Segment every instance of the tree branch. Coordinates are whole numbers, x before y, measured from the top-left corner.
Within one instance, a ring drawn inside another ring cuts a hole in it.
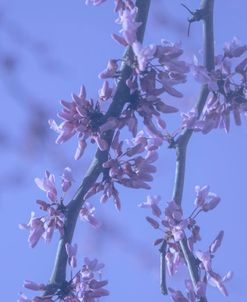
[[[163,295],[167,295],[168,293],[166,282],[166,262],[165,258],[167,246],[167,243],[165,239],[164,239],[159,250],[160,252],[160,288],[161,292]]]
[[[45,295],[51,294],[65,282],[66,278],[67,256],[65,248],[65,243],[71,243],[76,225],[76,224],[80,210],[85,201],[84,196],[96,181],[102,170],[102,165],[108,158],[109,150],[103,151],[97,149],[89,168],[81,184],[73,198],[68,205],[65,216],[64,235],[60,238],[57,250],[55,261],[48,288],[44,294]],[[124,54],[123,59],[124,63],[122,65],[119,79],[113,100],[106,114],[106,117],[119,117],[125,104],[129,100],[130,92],[128,86],[126,85],[126,81],[130,76],[132,72],[132,68],[128,64],[129,59],[133,58],[133,52],[130,46],[128,46]],[[143,39],[151,0],[137,0],[136,5],[138,8],[137,21],[142,23],[137,32],[137,40],[142,43]],[[103,137],[107,142],[110,147],[114,133],[114,129],[103,133]]]
[[[176,165],[175,182],[173,194],[173,200],[179,205],[181,205],[184,185],[185,172],[186,152],[186,148],[194,130],[189,129],[185,129],[183,133],[178,137],[176,143],[175,142],[177,155]],[[202,0],[201,7],[204,12],[204,17],[203,21],[204,25],[204,31],[203,35],[204,37],[204,65],[208,71],[212,71],[214,68],[214,44],[213,21],[213,12],[214,0]],[[209,93],[207,85],[202,85],[199,97],[197,103],[195,107],[197,111],[199,119],[201,114]]]
[[[185,175],[186,159],[186,152],[188,144],[193,132],[194,131],[190,129],[186,129],[178,138],[176,142],[176,165],[175,180],[173,194],[173,199],[177,204],[181,206],[183,193]],[[214,69],[214,41],[213,20],[213,16],[214,0],[202,0],[200,9],[203,13],[202,17],[204,30],[204,65],[209,72]],[[194,287],[196,287],[196,285],[199,280],[198,268],[195,262],[195,258],[188,248],[186,239],[180,241],[180,246],[182,250]],[[196,107],[199,119],[201,114],[209,93],[207,85],[203,85],[200,92]],[[208,300],[205,298],[201,298],[199,302],[205,302]]]

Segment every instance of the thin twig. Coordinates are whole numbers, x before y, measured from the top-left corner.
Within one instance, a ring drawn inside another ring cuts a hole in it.
[[[54,293],[55,290],[61,286],[66,279],[67,255],[65,248],[65,243],[71,243],[79,213],[81,208],[84,203],[84,197],[87,192],[95,182],[102,171],[102,165],[108,158],[108,154],[109,150],[103,151],[97,149],[93,159],[80,187],[73,198],[68,205],[67,208],[64,230],[64,234],[60,239],[58,245],[55,261],[48,288],[44,294],[45,295]],[[132,68],[127,63],[123,63],[120,74],[115,94],[113,98],[113,101],[106,114],[106,117],[119,117],[125,104],[129,100],[130,92],[126,84],[126,81],[130,76],[132,72]],[[137,39],[140,43],[143,41],[146,24],[151,0],[137,0],[136,5],[138,8],[137,21],[142,23],[137,32]],[[131,47],[127,47],[124,56],[123,62],[127,62],[134,56]],[[114,133],[114,130],[110,130],[103,134],[104,139],[107,141],[110,147]]]
[[[167,243],[165,239],[164,239],[159,250],[160,252],[160,288],[161,292],[163,295],[167,295],[168,294],[166,282],[166,262],[165,258],[167,246]]]
[[[176,166],[175,181],[173,195],[173,200],[179,205],[181,205],[184,185],[185,172],[186,150],[189,141],[192,135],[193,130],[189,129],[185,129],[177,138],[176,142],[175,142],[177,154]],[[214,0],[203,0],[202,5],[208,13],[204,20],[204,64],[206,68],[210,73],[214,68],[214,45],[213,22],[213,6]],[[201,114],[209,93],[207,85],[202,85],[199,97],[195,108],[198,114],[198,119]]]
[[[173,200],[179,205],[181,205],[183,192],[185,175],[186,157],[186,152],[188,143],[192,135],[193,130],[189,129],[185,129],[181,134],[176,141],[176,165],[175,180],[173,194]],[[213,14],[214,0],[202,0],[200,9],[204,12],[203,20],[204,26],[204,65],[209,72],[214,69],[214,43],[213,20]],[[180,241],[180,245],[194,286],[194,288],[199,280],[198,270],[195,258],[188,248],[186,239]],[[196,108],[199,118],[201,114],[209,93],[207,85],[203,85],[200,93]],[[206,302],[208,300],[206,298],[202,298],[198,301],[202,302]]]

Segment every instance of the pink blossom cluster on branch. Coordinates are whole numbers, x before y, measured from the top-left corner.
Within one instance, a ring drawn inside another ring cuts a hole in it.
[[[223,277],[212,270],[212,265],[211,263],[215,253],[220,246],[223,238],[224,232],[221,230],[217,236],[206,251],[195,249],[195,244],[201,240],[200,232],[200,228],[195,218],[202,212],[207,212],[214,209],[220,203],[220,198],[215,194],[209,191],[209,187],[207,186],[200,187],[196,185],[195,189],[196,193],[195,208],[191,214],[186,218],[183,217],[183,209],[173,201],[169,202],[162,216],[162,211],[159,205],[161,198],[158,196],[148,196],[147,201],[138,205],[142,208],[151,208],[154,218],[147,216],[146,219],[154,229],[160,230],[162,233],[162,238],[158,238],[154,243],[156,245],[160,245],[165,239],[167,246],[165,258],[169,276],[172,276],[177,273],[180,266],[186,264],[183,253],[179,244],[180,241],[186,238],[190,250],[194,255],[198,262],[198,267],[200,271],[200,279],[196,285],[196,290],[193,289],[193,285],[191,281],[186,279],[185,283],[187,291],[187,297],[186,299],[180,291],[176,291],[170,288],[169,289],[174,301],[179,302],[182,296],[185,302],[194,302],[198,298],[205,297],[207,284],[217,287],[224,296],[229,295],[223,283],[231,278],[232,272],[230,271]]]
[[[241,113],[246,113],[247,109],[247,57],[241,58],[247,51],[247,45],[241,45],[238,39],[234,38],[230,43],[226,43],[223,54],[215,57],[215,70],[208,72],[203,66],[199,65],[197,58],[194,58],[193,72],[196,80],[203,84],[207,84],[211,92],[205,105],[201,118],[198,121],[196,109],[192,109],[189,113],[183,115],[183,127],[187,127],[196,131],[201,131],[204,135],[216,128],[224,128],[227,133],[230,129],[230,115],[232,112],[236,126],[237,125],[241,125]]]
[[[59,199],[57,194],[57,189],[55,183],[55,176],[49,172],[45,170],[45,174],[43,179],[35,178],[35,182],[40,189],[45,192],[49,200],[48,202],[41,200],[40,199],[36,201],[42,211],[46,212],[48,214],[46,216],[36,217],[34,212],[31,213],[30,221],[26,224],[21,224],[18,226],[22,229],[28,229],[30,233],[29,232],[28,242],[31,248],[35,247],[39,240],[42,238],[47,242],[51,241],[54,231],[58,230],[62,236],[64,233],[64,222],[66,210],[66,206],[64,203],[65,194],[70,188],[74,180],[71,173],[71,170],[68,166],[64,171],[62,175],[61,187],[63,194]],[[95,208],[91,206],[88,201],[81,209],[80,215],[82,219],[88,222],[92,225],[96,227],[100,225],[100,222],[95,218],[94,213]]]
[[[104,288],[107,284],[107,280],[101,280],[102,270],[105,264],[99,263],[97,259],[91,260],[84,258],[84,264],[80,270],[68,281],[65,281],[61,288],[57,291],[51,295],[37,296],[30,300],[22,293],[20,297],[19,302],[51,302],[59,300],[59,301],[72,302],[96,302],[98,298],[109,295],[109,291]],[[69,261],[69,265],[74,268],[76,267],[76,246],[71,246],[70,244],[66,244],[66,249],[68,256]],[[48,286],[43,284],[38,284],[34,282],[30,281],[24,281],[24,287],[36,291],[45,291]]]

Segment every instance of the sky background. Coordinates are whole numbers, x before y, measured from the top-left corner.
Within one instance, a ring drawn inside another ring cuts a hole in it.
[[[54,145],[55,134],[49,130],[47,120],[56,116],[56,112],[60,109],[59,99],[69,100],[72,92],[78,92],[81,84],[85,84],[89,96],[96,97],[101,84],[97,76],[105,67],[109,58],[121,58],[123,49],[110,38],[111,33],[119,31],[119,27],[114,22],[113,5],[111,0],[99,7],[85,6],[83,1],[49,0],[2,0],[0,6],[0,97],[1,101],[0,138],[1,165],[0,176],[0,230],[1,234],[0,265],[1,269],[0,278],[1,301],[16,301],[24,279],[44,283],[49,279],[55,255],[58,236],[54,236],[51,244],[46,244],[42,241],[33,249],[29,249],[27,241],[28,233],[19,229],[17,224],[28,222],[31,211],[39,212],[34,200],[46,197],[34,184],[34,178],[43,176],[45,168],[55,174],[58,181],[64,167],[69,166],[73,169],[76,181],[70,193],[77,189],[89,164],[94,147],[90,148],[81,160],[74,162],[73,156],[76,145],[76,138],[63,145]],[[247,120],[243,116],[243,125],[237,128],[232,124],[230,133],[226,135],[223,130],[216,130],[205,136],[200,134],[193,135],[188,148],[185,188],[183,202],[185,214],[189,215],[193,207],[195,185],[209,184],[212,191],[221,196],[222,202],[215,210],[199,217],[202,239],[197,246],[205,250],[221,229],[225,230],[225,239],[214,260],[215,271],[223,275],[230,269],[234,271],[234,279],[227,285],[230,295],[227,300],[214,288],[209,287],[208,293],[209,301],[246,301],[246,284],[247,280],[246,263],[246,235],[247,191],[246,181],[247,159]],[[164,145],[160,151],[158,169],[151,191],[120,189],[123,208],[119,215],[110,200],[105,206],[98,203],[99,196],[90,199],[97,209],[96,214],[104,223],[102,229],[94,230],[84,222],[78,221],[74,242],[79,244],[80,263],[84,256],[95,257],[106,264],[103,277],[108,278],[111,295],[101,301],[169,301],[159,293],[159,252],[151,243],[161,235],[151,228],[145,220],[145,216],[150,214],[147,210],[138,208],[137,204],[145,200],[147,194],[157,194],[162,196],[163,205],[171,199],[175,164],[175,152]],[[163,38],[173,41],[181,41],[185,51],[184,56],[190,62],[194,53],[199,57],[202,46],[202,27],[200,23],[192,24],[190,38],[186,36],[188,14],[178,1],[153,0],[151,7],[144,43],[157,43]],[[246,0],[215,0],[215,48],[218,53],[225,42],[236,36],[245,44],[247,40],[246,27]],[[168,96],[163,97],[168,103],[176,105],[183,111],[189,110],[196,100],[200,86],[192,79],[180,88],[185,97],[178,100]],[[181,120],[179,114],[166,118],[169,130],[174,130]],[[182,270],[176,275],[174,287],[178,287],[186,272]],[[192,9],[198,8],[198,1],[183,1]],[[33,292],[24,290],[31,298]]]

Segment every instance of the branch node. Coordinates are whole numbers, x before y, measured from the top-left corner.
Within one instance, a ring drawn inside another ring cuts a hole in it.
[[[194,12],[188,8],[185,4],[181,3],[181,4],[192,16],[192,17],[187,19],[189,23],[188,30],[188,37],[189,37],[191,25],[192,23],[197,22],[203,20],[204,20],[207,15],[205,8],[198,9],[195,11]]]

